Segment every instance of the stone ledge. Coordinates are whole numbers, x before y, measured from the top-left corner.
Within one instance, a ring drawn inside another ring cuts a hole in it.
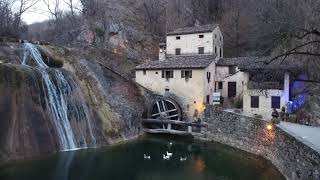
[[[295,138],[301,142],[308,146],[319,153],[320,155],[320,147],[318,147],[309,141],[305,139],[304,139],[300,136],[294,132],[280,125],[277,125],[277,127],[278,127]]]
[[[232,146],[263,157],[271,161],[287,179],[301,179],[320,180],[320,153],[312,148],[290,133],[276,126],[273,130],[267,130],[266,126],[268,122],[261,119],[245,116],[241,114],[209,108],[207,110],[211,111],[205,119],[205,122],[209,123],[204,135],[198,138],[202,140],[215,141]]]

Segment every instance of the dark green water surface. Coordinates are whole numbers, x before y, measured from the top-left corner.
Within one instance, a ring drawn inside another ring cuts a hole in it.
[[[71,152],[62,152],[45,159],[17,163],[12,165],[2,166],[0,169],[0,180],[284,180],[284,177],[267,161],[259,157],[220,144],[212,143],[204,143],[181,140],[169,138],[147,137],[142,139],[116,146],[97,149],[90,149]],[[169,160],[163,160],[163,154],[167,151],[172,152],[174,156]],[[150,155],[152,159],[148,160],[144,159],[144,154]],[[180,157],[187,157],[186,161],[180,161]],[[168,145],[170,141],[174,144],[172,146]]]

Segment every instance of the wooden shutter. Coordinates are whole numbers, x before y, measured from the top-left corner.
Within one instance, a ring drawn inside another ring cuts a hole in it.
[[[175,51],[176,55],[181,55],[181,49],[180,48],[176,48]]]
[[[183,70],[181,70],[181,78],[185,78],[185,71]]]
[[[204,54],[204,47],[199,47],[198,50],[198,54]]]

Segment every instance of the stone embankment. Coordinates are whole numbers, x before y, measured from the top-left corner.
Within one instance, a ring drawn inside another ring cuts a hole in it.
[[[271,130],[267,128],[268,122],[258,119],[241,115],[236,113],[228,112],[211,107],[206,110],[206,117],[204,121],[208,123],[208,127],[203,131],[203,136],[198,138],[202,140],[213,141],[218,142],[232,146],[254,154],[260,155],[265,158],[271,161],[287,179],[298,180],[320,180],[320,153],[316,150],[303,143],[303,142],[289,134],[280,128],[275,126],[273,126]]]

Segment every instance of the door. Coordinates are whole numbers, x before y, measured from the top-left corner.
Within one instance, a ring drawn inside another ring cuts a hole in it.
[[[236,97],[236,91],[237,93],[236,86],[236,82],[228,82],[228,96],[229,98]]]

